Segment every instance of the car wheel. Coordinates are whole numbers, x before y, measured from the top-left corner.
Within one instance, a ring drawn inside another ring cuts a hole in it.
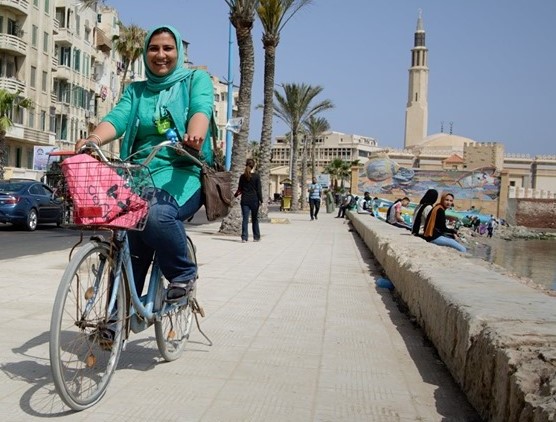
[[[38,222],[38,215],[36,210],[35,209],[31,209],[28,214],[27,216],[26,227],[28,231],[33,231],[36,229]]]

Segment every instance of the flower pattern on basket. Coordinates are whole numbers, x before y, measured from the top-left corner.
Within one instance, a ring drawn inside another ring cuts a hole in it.
[[[73,214],[75,224],[84,225],[99,225],[113,227],[134,228],[147,216],[149,203],[134,191],[125,179],[119,175],[117,171],[87,154],[79,154],[64,160],[61,166],[73,204]]]

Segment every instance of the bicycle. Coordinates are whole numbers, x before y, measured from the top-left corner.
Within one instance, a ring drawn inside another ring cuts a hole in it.
[[[74,220],[79,228],[105,229],[110,235],[108,239],[96,233],[73,255],[74,250],[83,240],[83,229],[80,242],[70,251],[70,261],[62,277],[53,307],[50,330],[51,335],[49,348],[52,373],[56,389],[63,402],[77,412],[95,404],[104,396],[130,334],[141,332],[154,324],[157,347],[165,361],[173,361],[180,357],[189,338],[194,317],[200,333],[213,345],[200,328],[197,315],[204,317],[204,311],[198,304],[195,287],[180,303],[165,302],[167,284],[154,257],[151,266],[147,293],[140,297],[136,289],[132,270],[127,231],[131,229],[141,229],[147,213],[141,219],[133,218],[131,223],[123,223],[121,228],[100,223],[78,226],[88,217],[99,216],[94,210],[100,205],[106,208],[106,204],[99,204],[98,195],[91,207],[82,206],[80,215],[78,206],[74,200]],[[101,160],[96,163],[101,163],[115,171],[126,189],[135,185],[133,193],[143,199],[142,204],[146,206],[152,193],[151,184],[145,182],[149,177],[146,166],[160,148],[169,147],[180,149],[174,141],[165,141],[155,147],[141,165],[128,162],[111,162],[95,144],[87,144]],[[195,245],[187,236],[188,255],[197,263]],[[80,220],[75,218],[77,214],[84,219]]]

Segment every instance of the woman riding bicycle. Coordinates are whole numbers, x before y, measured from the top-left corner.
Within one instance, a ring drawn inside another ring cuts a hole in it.
[[[101,146],[124,135],[120,149],[120,158],[125,159],[134,154],[134,161],[141,161],[149,154],[151,146],[157,145],[169,136],[169,131],[174,130],[185,146],[192,148],[210,163],[213,156],[210,144],[205,139],[210,139],[209,124],[213,109],[213,84],[207,72],[183,68],[184,54],[181,36],[175,28],[165,25],[151,30],[146,36],[143,57],[146,68],[147,80],[131,83],[118,103],[86,139],[79,140],[76,144],[76,152],[87,142],[94,142]],[[179,301],[193,289],[197,274],[196,264],[187,256],[186,235],[183,221],[192,216],[202,206],[200,172],[198,167],[172,149],[168,148],[160,150],[148,166],[151,170],[156,191],[151,205],[147,223],[143,231],[132,231],[128,233],[132,257],[134,277],[138,292],[141,293],[155,250],[162,273],[170,283],[167,292],[167,302]]]

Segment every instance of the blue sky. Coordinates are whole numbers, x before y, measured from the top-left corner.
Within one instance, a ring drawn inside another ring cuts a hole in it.
[[[443,120],[445,133],[453,121],[453,133],[483,142],[502,141],[508,153],[556,154],[556,0],[316,0],[298,13],[285,27],[277,51],[276,83],[295,82],[323,86],[322,99],[330,99],[336,107],[322,115],[329,120],[333,130],[375,137],[380,146],[403,147],[405,108],[407,99],[408,73],[418,10],[422,10],[429,52],[429,134],[438,133]],[[211,73],[223,79],[228,75],[228,8],[224,0],[107,0],[107,4],[117,9],[124,24],[136,24],[147,29],[158,24],[172,24],[189,43],[190,60],[196,65],[206,65]],[[262,30],[258,23],[252,31],[256,52],[256,71],[252,97],[253,105],[262,103],[264,53],[261,42]],[[260,139],[262,112],[254,109],[251,114],[250,139]],[[276,120],[272,136],[281,135],[288,129]],[[233,57],[235,83],[239,84],[238,56]]]

